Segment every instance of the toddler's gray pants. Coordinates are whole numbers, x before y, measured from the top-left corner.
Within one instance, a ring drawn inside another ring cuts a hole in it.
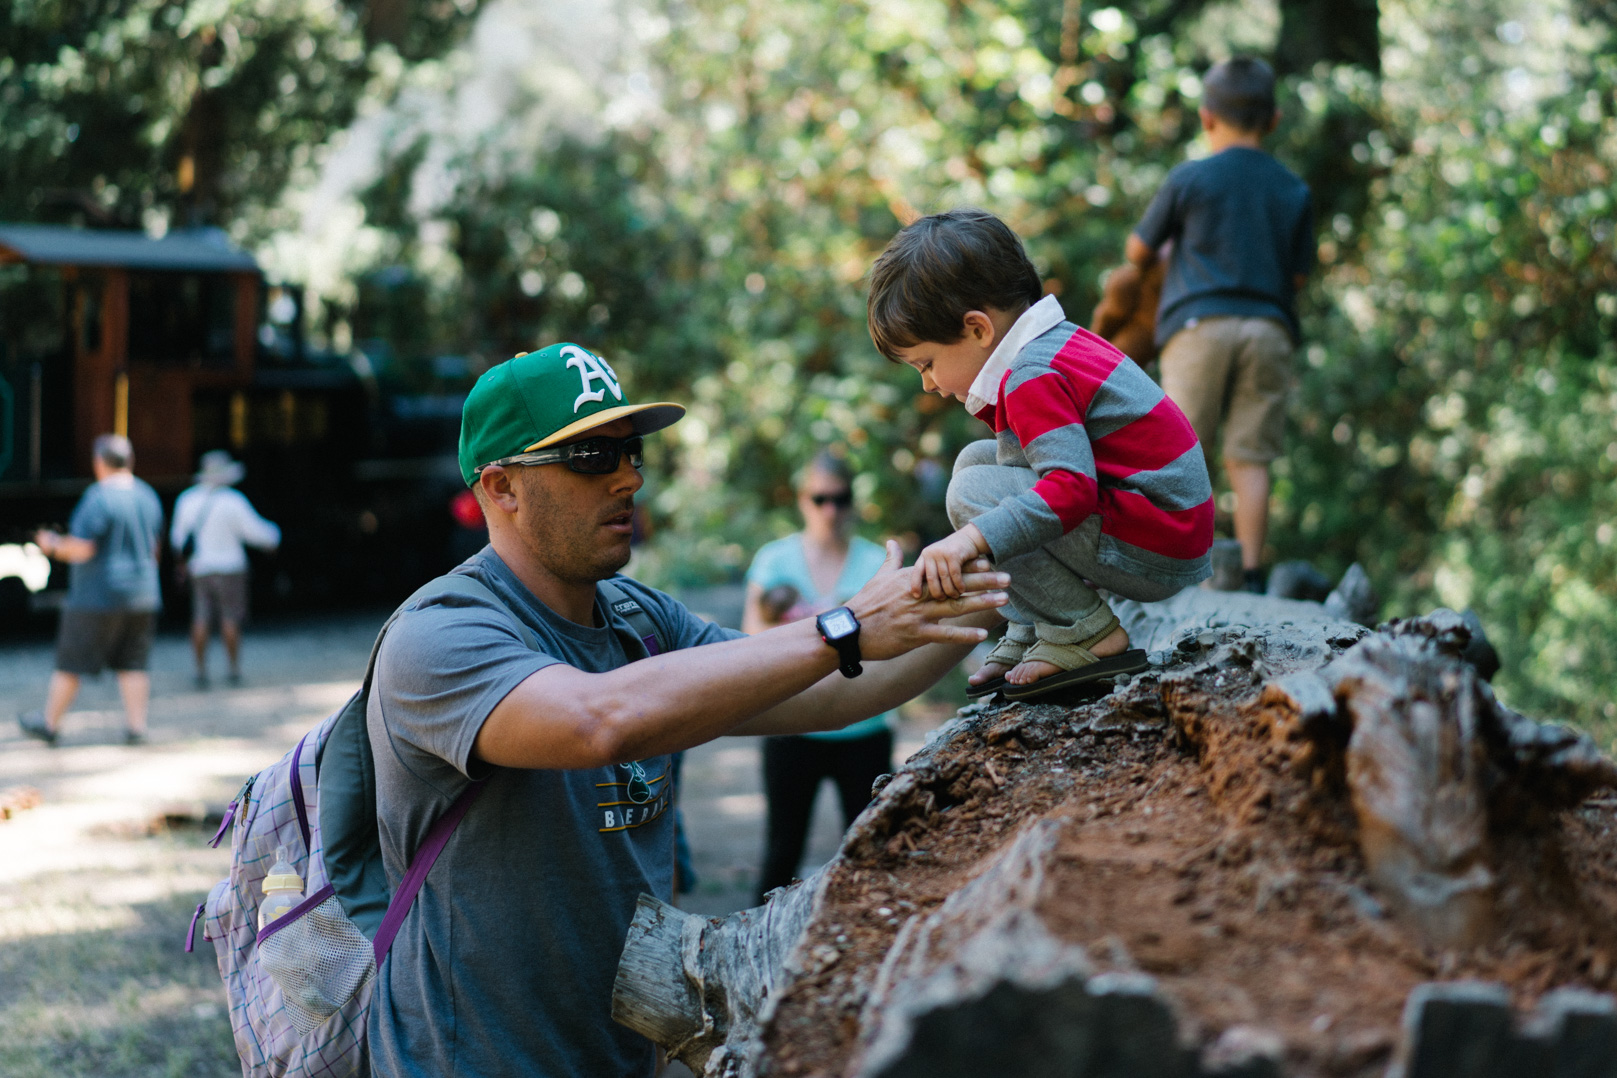
[[[995,567],[1011,575],[1010,603],[1003,608],[1012,638],[1029,644],[1032,637],[1064,644],[1083,642],[1103,630],[1110,622],[1112,612],[1091,584],[1136,601],[1157,601],[1175,594],[1182,586],[1136,575],[1101,562],[1098,558],[1101,518],[1095,513],[1074,530],[1032,552],[1004,560]],[[952,525],[957,529],[1011,497],[1031,491],[1038,478],[1033,469],[998,465],[996,441],[985,439],[968,444],[957,457],[947,494],[947,510]]]

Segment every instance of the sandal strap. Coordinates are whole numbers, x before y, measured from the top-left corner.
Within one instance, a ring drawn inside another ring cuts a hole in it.
[[[984,659],[984,663],[994,663],[1009,667],[1013,667],[1022,661],[1030,645],[1010,639],[1008,635],[1002,637]]]
[[[1099,658],[1085,647],[1077,644],[1061,644],[1043,640],[1039,640],[1026,650],[1021,659],[1025,662],[1045,662],[1063,671],[1068,671],[1099,662]],[[1087,642],[1093,643],[1098,641],[1091,640]]]
[[[1102,641],[1119,627],[1121,623],[1114,613],[1108,609],[1109,616],[1106,626],[1090,637],[1081,641],[1076,642],[1076,646],[1085,649],[1091,648]]]

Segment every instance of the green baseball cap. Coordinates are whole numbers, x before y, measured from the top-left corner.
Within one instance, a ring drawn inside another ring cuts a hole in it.
[[[482,373],[464,403],[458,455],[461,472],[468,486],[475,486],[478,467],[502,458],[547,447],[623,417],[629,417],[637,434],[648,434],[671,425],[685,414],[684,406],[668,402],[629,404],[614,369],[602,358],[575,344],[562,343],[519,355]]]

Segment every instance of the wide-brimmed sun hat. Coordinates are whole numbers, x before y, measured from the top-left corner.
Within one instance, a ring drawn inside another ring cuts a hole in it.
[[[614,369],[602,358],[576,344],[562,343],[519,355],[486,371],[476,382],[464,403],[458,458],[463,478],[469,487],[476,485],[478,468],[493,461],[550,446],[620,418],[629,418],[637,434],[647,434],[668,427],[685,415],[684,406],[669,402],[630,404]]]
[[[245,476],[245,467],[231,457],[227,450],[213,450],[204,453],[200,459],[199,472],[194,476],[197,482],[214,485],[227,486],[238,482]]]

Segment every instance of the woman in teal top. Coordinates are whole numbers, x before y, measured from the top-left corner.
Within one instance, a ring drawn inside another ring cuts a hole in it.
[[[821,451],[804,472],[798,486],[798,506],[805,522],[804,530],[761,547],[748,570],[743,630],[754,634],[782,622],[815,615],[843,604],[879,570],[885,559],[884,547],[850,533],[853,519],[852,473],[844,461]],[[814,800],[822,779],[830,778],[837,786],[846,827],[870,801],[873,780],[891,770],[892,738],[888,712],[831,732],[765,738],[763,749],[763,774],[767,805],[767,843],[757,896],[792,882],[803,855]],[[772,611],[768,599],[784,586],[797,594],[786,612]]]

